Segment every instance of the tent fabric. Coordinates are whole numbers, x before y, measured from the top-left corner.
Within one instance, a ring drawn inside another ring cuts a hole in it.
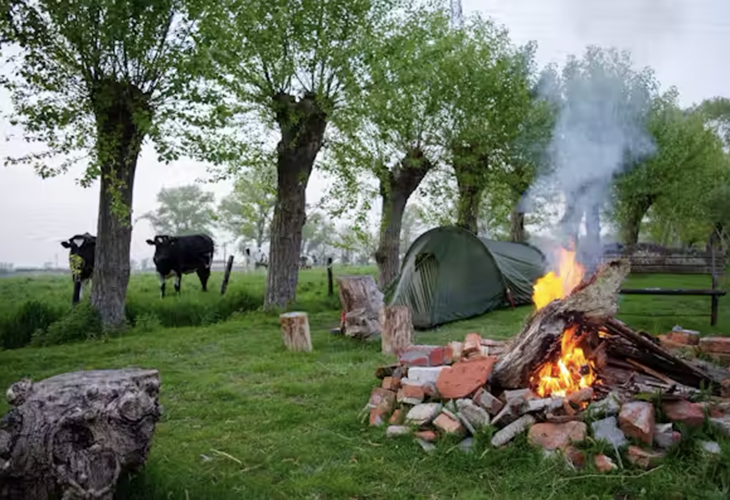
[[[508,289],[515,305],[531,303],[532,284],[545,273],[545,257],[538,249],[526,244],[505,242],[480,238],[468,231],[454,226],[444,226],[427,231],[417,238],[406,253],[389,304],[394,305],[407,305],[411,308],[414,327],[422,329],[432,328],[438,325],[479,315],[503,306],[510,305]]]

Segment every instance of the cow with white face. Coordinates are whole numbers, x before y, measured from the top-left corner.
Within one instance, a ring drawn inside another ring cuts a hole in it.
[[[193,235],[180,236],[158,235],[152,240],[145,240],[148,244],[155,247],[154,261],[158,275],[161,297],[165,297],[165,284],[167,278],[175,276],[174,286],[176,293],[180,293],[182,275],[196,272],[200,280],[203,292],[207,291],[207,282],[210,276],[214,252],[214,240],[206,234],[195,234]]]
[[[317,265],[317,259],[315,255],[304,255],[300,256],[300,269],[310,269],[314,266]]]
[[[92,277],[94,269],[95,249],[96,237],[87,232],[83,234],[78,234],[60,243],[64,248],[69,249],[69,263],[72,279],[74,283],[74,295],[73,302],[76,303],[82,298],[83,290]]]
[[[256,249],[246,248],[244,251],[244,258],[246,270],[249,271],[252,269],[256,270],[261,267],[268,268],[268,264],[267,257],[264,253],[261,248]]]

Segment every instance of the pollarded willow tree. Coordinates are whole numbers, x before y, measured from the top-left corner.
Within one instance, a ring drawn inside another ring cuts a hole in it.
[[[350,183],[350,188],[356,190],[361,197],[372,198],[380,196],[382,208],[379,235],[379,244],[374,256],[379,269],[378,286],[385,288],[398,274],[402,223],[408,201],[426,176],[438,163],[438,141],[445,110],[443,95],[447,88],[454,84],[443,63],[456,48],[457,39],[449,28],[449,15],[446,11],[426,5],[421,5],[407,12],[384,31],[382,38],[375,47],[374,56],[366,64],[368,84],[352,117],[353,125],[347,129],[351,132],[333,145],[335,173],[339,173],[342,181],[374,174],[378,188],[371,193],[359,182]]]
[[[648,129],[656,145],[656,154],[630,168],[616,179],[614,186],[614,205],[613,216],[620,227],[623,243],[629,245],[638,243],[642,222],[651,209],[664,224],[674,224],[677,229],[687,220],[694,230],[709,208],[703,201],[722,177],[725,165],[720,137],[706,125],[707,118],[701,112],[690,112],[679,108],[677,89],[672,89],[654,99],[648,122]],[[712,230],[705,228],[706,238]]]
[[[533,106],[531,88],[535,74],[534,56],[536,45],[531,43],[523,47],[515,47],[511,42],[508,31],[489,20],[473,13],[460,31],[460,49],[448,58],[448,71],[455,84],[445,90],[443,98],[448,102],[445,125],[442,135],[442,144],[448,150],[458,189],[457,225],[476,234],[481,201],[485,190],[508,165],[508,150],[521,134],[521,127]]]
[[[179,152],[169,143],[171,119],[181,120],[179,109],[187,109],[180,102],[185,94],[185,83],[193,79],[196,67],[191,36],[201,6],[176,0],[125,1],[117,0],[79,0],[71,3],[45,0],[8,0],[2,4],[8,9],[0,20],[1,39],[5,42],[2,58],[12,72],[1,81],[11,94],[13,106],[12,123],[21,127],[25,140],[43,145],[45,149],[5,160],[11,164],[31,164],[43,178],[65,172],[72,164],[84,159],[88,165],[80,182],[85,188],[99,179],[100,189],[96,252],[91,302],[100,312],[105,327],[118,327],[124,323],[126,291],[130,272],[131,211],[137,162],[143,143],[149,139],[155,143],[162,160],[169,161]],[[64,160],[55,168],[48,162],[55,156]]]
[[[403,2],[399,0],[334,0],[324,1],[266,0],[225,0],[217,4],[218,12],[201,25],[201,32],[220,75],[219,83],[243,111],[235,115],[230,125],[239,127],[239,132],[249,127],[252,116],[260,119],[279,139],[276,149],[277,195],[271,228],[271,242],[265,306],[284,307],[296,298],[302,231],[306,218],[306,189],[316,161],[328,134],[347,125],[339,118],[350,106],[355,105],[364,82],[362,69],[382,25]],[[259,145],[250,145],[243,158],[235,158],[239,165],[253,164],[246,156],[260,154]]]

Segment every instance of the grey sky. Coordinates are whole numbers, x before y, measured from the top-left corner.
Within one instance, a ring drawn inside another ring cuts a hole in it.
[[[631,49],[637,64],[653,66],[664,88],[674,84],[680,90],[682,104],[687,105],[715,95],[730,95],[725,88],[730,80],[730,71],[724,51],[730,46],[730,1],[718,0],[462,0],[464,13],[480,10],[508,27],[514,41],[521,44],[533,39],[539,43],[538,57],[541,65],[551,62],[562,64],[568,54],[582,54],[587,43]],[[98,183],[85,190],[75,183],[82,170],[80,166],[63,176],[46,180],[39,179],[32,170],[24,167],[0,167],[0,262],[12,262],[19,266],[54,262],[57,256],[60,265],[66,265],[67,254],[58,242],[77,233],[89,232],[95,235],[98,198]],[[169,166],[157,164],[152,147],[144,148],[140,161],[134,195],[134,217],[155,208],[155,197],[160,188],[186,184],[206,175],[205,164],[184,160]],[[150,257],[152,252],[144,241],[154,233],[146,220],[135,224],[131,252],[134,259]],[[308,199],[313,202],[321,196],[326,180],[316,171],[309,183]],[[26,146],[23,141],[0,142],[0,155],[17,154]],[[230,191],[230,184],[205,185],[219,198]],[[0,111],[4,113],[11,109],[8,95],[0,91]],[[7,122],[0,118],[0,130],[3,140],[11,128]]]

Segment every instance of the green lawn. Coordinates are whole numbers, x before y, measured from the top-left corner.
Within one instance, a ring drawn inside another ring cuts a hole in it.
[[[255,311],[236,313],[227,321],[188,327],[133,330],[121,337],[45,348],[26,348],[0,352],[0,389],[27,375],[37,380],[67,371],[135,366],[160,370],[163,417],[158,424],[147,468],[123,486],[120,499],[337,499],[414,498],[575,499],[589,498],[724,499],[730,496],[730,441],[720,439],[724,454],[717,460],[697,454],[691,441],[672,454],[661,468],[648,473],[630,468],[604,476],[589,470],[578,474],[557,462],[543,461],[540,453],[529,448],[524,437],[505,450],[490,449],[488,434],[478,436],[473,454],[464,454],[449,440],[440,443],[436,452],[428,455],[410,438],[385,439],[384,430],[370,428],[360,414],[376,381],[373,371],[378,364],[391,361],[379,354],[379,344],[360,343],[329,334],[329,329],[339,324],[338,302],[327,297],[323,269],[302,272],[298,309],[309,311],[314,349],[312,353],[288,353],[282,347],[277,316]],[[630,324],[657,333],[678,324],[704,332],[730,332],[730,308],[723,298],[719,326],[711,331],[708,318],[688,315],[709,313],[709,299],[623,296],[620,311],[626,313],[673,312],[681,317],[650,318],[622,316]],[[169,321],[189,316],[187,310],[197,303],[212,307],[223,299],[216,293],[202,294],[194,276],[183,281],[183,297],[158,298],[154,276],[134,276],[130,289],[130,302],[147,311],[165,311]],[[478,331],[485,337],[506,338],[516,333],[531,309],[526,307],[497,312],[416,335],[419,343],[439,343],[461,338],[469,331]],[[0,280],[0,314],[30,298],[58,302],[60,308],[70,298],[69,280],[9,278]],[[630,286],[705,287],[701,279],[658,277],[631,279]],[[229,293],[248,293],[260,298],[265,277],[234,275]],[[212,279],[214,291],[220,284],[220,274]],[[9,408],[1,401],[0,415]]]

